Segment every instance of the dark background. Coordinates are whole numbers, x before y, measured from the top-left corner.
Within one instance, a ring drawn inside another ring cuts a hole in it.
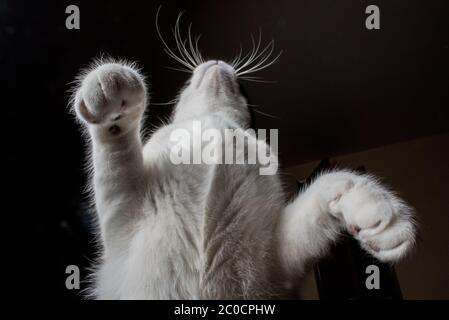
[[[286,166],[448,131],[449,101],[449,6],[447,1],[394,1],[316,1],[131,1],[34,1],[0,0],[0,48],[3,154],[8,164],[4,169],[7,205],[3,214],[13,220],[2,225],[5,235],[11,233],[4,247],[8,263],[7,281],[12,281],[18,294],[36,297],[64,297],[77,299],[77,292],[65,290],[65,267],[71,263],[83,267],[81,277],[86,275],[85,268],[93,257],[93,242],[83,191],[86,180],[83,170],[84,144],[67,107],[70,85],[79,69],[101,54],[137,61],[149,78],[152,102],[167,102],[175,97],[188,75],[167,69],[163,66],[179,67],[164,52],[155,30],[155,14],[161,3],[160,28],[172,45],[170,33],[179,11],[185,11],[184,32],[192,21],[194,34],[202,34],[200,49],[206,57],[230,60],[237,54],[240,44],[248,51],[251,47],[250,34],[257,34],[260,27],[267,42],[274,37],[278,49],[284,52],[279,62],[257,75],[276,83],[246,83],[245,87],[252,101],[260,110],[277,118],[256,114],[256,125],[261,128],[279,128],[281,162]],[[370,4],[379,5],[381,13],[381,30],[370,31],[365,28],[365,8]],[[81,13],[81,30],[65,29],[65,7],[71,4],[79,5]],[[147,125],[156,127],[162,118],[170,114],[171,106],[151,106]]]

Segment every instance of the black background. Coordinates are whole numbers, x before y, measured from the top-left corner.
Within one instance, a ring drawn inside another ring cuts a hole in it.
[[[65,267],[72,263],[82,267],[82,278],[86,275],[86,267],[93,256],[93,237],[89,225],[83,191],[85,180],[83,165],[84,144],[67,107],[70,85],[79,69],[102,54],[138,61],[150,81],[152,102],[165,102],[173,99],[188,75],[163,68],[177,65],[166,56],[155,32],[155,13],[161,3],[160,28],[171,42],[170,31],[179,11],[185,11],[185,28],[192,21],[194,32],[203,34],[200,47],[206,56],[230,60],[238,51],[241,42],[248,51],[250,47],[250,33],[257,34],[260,26],[265,40],[276,39],[276,47],[284,51],[280,62],[258,75],[277,82],[273,84],[246,83],[246,88],[252,101],[277,119],[256,114],[257,127],[279,129],[281,159],[285,166],[419,137],[448,131],[449,14],[447,1],[355,1],[169,1],[165,2],[137,1],[34,1],[0,0],[0,48],[3,155],[6,160],[4,186],[7,190],[3,215],[13,220],[1,224],[7,239],[4,245],[7,269],[6,281],[12,281],[17,294],[35,297],[58,297],[78,299],[77,292],[65,290]],[[381,9],[381,30],[369,31],[365,28],[365,7],[376,3]],[[65,7],[71,4],[79,5],[81,13],[81,30],[65,29]],[[153,106],[149,112],[148,126],[156,126],[170,114],[171,106]]]

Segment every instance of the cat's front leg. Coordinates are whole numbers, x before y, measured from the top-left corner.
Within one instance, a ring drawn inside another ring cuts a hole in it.
[[[105,244],[116,239],[123,239],[122,231],[127,229],[127,224],[134,220],[140,214],[141,204],[143,200],[145,181],[145,171],[143,163],[142,148],[140,133],[140,124],[146,103],[146,90],[143,78],[137,70],[131,66],[119,63],[98,64],[80,77],[80,83],[73,100],[73,109],[86,130],[92,149],[90,161],[90,165],[93,169],[92,183],[96,208],[98,213],[101,231]]]
[[[337,171],[322,175],[318,178],[286,208],[280,224],[281,248],[283,260],[288,272],[297,274],[303,272],[308,264],[312,263],[325,254],[333,241],[337,240],[341,230],[347,230],[358,240],[363,248],[381,261],[390,262],[396,262],[408,254],[414,245],[416,231],[412,211],[405,203],[371,176],[359,174],[347,171]]]

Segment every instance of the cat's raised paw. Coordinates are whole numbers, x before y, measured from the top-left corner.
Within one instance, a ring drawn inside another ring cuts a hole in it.
[[[143,113],[145,106],[145,100],[146,92],[143,78],[136,69],[128,65],[117,63],[105,63],[94,68],[85,75],[76,93],[74,101],[74,108],[78,117],[85,123],[92,125],[97,125],[103,127],[113,135],[118,133],[130,126],[137,125]]]
[[[361,247],[380,260],[386,262],[395,262],[405,257],[415,245],[416,229],[413,217],[412,210],[399,198],[369,177],[362,176],[355,181],[354,185],[339,197],[337,204],[333,203],[330,207],[333,214],[344,222],[347,231],[353,235],[360,243]]]

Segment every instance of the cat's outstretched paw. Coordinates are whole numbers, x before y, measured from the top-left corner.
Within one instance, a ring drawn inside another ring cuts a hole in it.
[[[399,260],[406,256],[411,250],[415,243],[416,229],[413,217],[413,211],[400,199],[370,176],[362,175],[352,179],[345,180],[344,178],[334,185],[340,190],[335,190],[334,198],[328,203],[331,214],[338,218],[344,223],[346,228],[360,243],[363,248],[375,257],[384,262],[394,262]]]
[[[73,106],[77,116],[80,120],[88,125],[96,126],[107,131],[113,135],[125,131],[134,126],[137,127],[145,108],[146,89],[143,78],[136,69],[129,65],[118,63],[103,63],[93,68],[82,77],[80,86],[77,91],[74,99]]]

